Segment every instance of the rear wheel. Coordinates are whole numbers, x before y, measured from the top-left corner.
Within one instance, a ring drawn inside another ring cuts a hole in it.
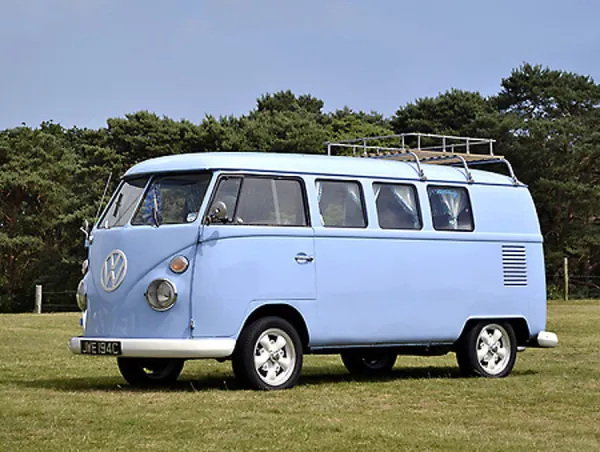
[[[184,359],[160,358],[118,358],[117,360],[119,369],[124,379],[130,384],[136,386],[163,385],[169,385],[174,383],[179,376],[183,368],[184,363]]]
[[[389,373],[395,364],[397,358],[397,354],[386,350],[371,350],[356,352],[358,351],[345,352],[341,354],[342,361],[349,372],[358,375],[369,375],[374,376]]]
[[[244,328],[237,342],[236,349],[232,358],[232,363],[235,376],[242,385],[255,389],[264,389],[268,390],[292,388],[297,382],[301,371],[303,359],[302,345],[298,334],[293,326],[284,319],[270,316],[258,319]]]
[[[458,364],[463,375],[473,376],[474,375],[492,378],[501,378],[510,374],[516,361],[517,343],[515,332],[511,325],[507,323],[479,322],[472,327],[462,339],[456,352]]]

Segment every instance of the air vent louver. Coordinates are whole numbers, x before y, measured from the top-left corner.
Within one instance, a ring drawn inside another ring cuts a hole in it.
[[[502,253],[503,275],[504,285],[510,287],[527,286],[527,273],[526,250],[525,246],[515,245],[502,245]]]

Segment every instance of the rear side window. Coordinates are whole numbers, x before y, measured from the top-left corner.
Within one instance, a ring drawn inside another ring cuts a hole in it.
[[[361,187],[358,182],[350,181],[327,181],[319,180],[317,183],[317,194],[322,226],[329,227],[366,228],[367,224]]]
[[[421,229],[422,225],[415,186],[410,185],[396,184],[374,183],[373,187],[376,203],[379,226],[383,229]]]
[[[298,179],[290,178],[278,178],[246,176],[242,177],[226,177],[220,180],[212,205],[221,201],[227,206],[227,217],[224,223],[230,223],[247,225],[308,226],[302,183]]]
[[[470,201],[468,192],[465,188],[455,187],[428,186],[428,193],[433,219],[433,225],[435,230],[468,231],[474,231],[474,225]]]

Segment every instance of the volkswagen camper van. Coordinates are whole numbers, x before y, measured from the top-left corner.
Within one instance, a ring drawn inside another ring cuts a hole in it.
[[[390,371],[400,354],[437,355],[454,352],[462,374],[505,378],[514,367],[517,351],[529,347],[556,347],[557,335],[546,331],[546,292],[542,238],[534,204],[527,187],[518,181],[507,161],[493,153],[493,140],[414,134],[392,136],[367,138],[328,145],[328,155],[310,155],[238,152],[182,154],[143,161],[128,170],[88,236],[89,255],[76,297],[83,314],[83,335],[70,339],[69,348],[74,354],[115,357],[123,378],[132,385],[167,384],[176,381],[187,359],[231,360],[234,374],[243,386],[258,389],[288,389],[298,382],[305,354],[338,354],[351,373],[375,375]],[[489,162],[506,166],[505,175],[473,168]],[[369,140],[390,138],[403,142],[392,147],[371,146]],[[441,144],[426,147],[423,142],[437,139]],[[356,156],[333,155],[338,148]],[[476,145],[485,146],[484,153],[472,153]]]

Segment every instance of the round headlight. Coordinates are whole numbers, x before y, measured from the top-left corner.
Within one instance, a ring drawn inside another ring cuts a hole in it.
[[[149,284],[145,297],[148,303],[154,310],[161,311],[165,311],[171,308],[177,300],[177,293],[175,285],[170,281],[166,279],[158,279]]]
[[[169,268],[175,273],[181,273],[185,272],[188,267],[189,263],[187,258],[183,256],[176,256],[171,260],[169,264]]]
[[[78,307],[84,312],[87,308],[87,299],[86,286],[84,282],[84,280],[81,280],[78,285],[76,293],[76,299]]]

